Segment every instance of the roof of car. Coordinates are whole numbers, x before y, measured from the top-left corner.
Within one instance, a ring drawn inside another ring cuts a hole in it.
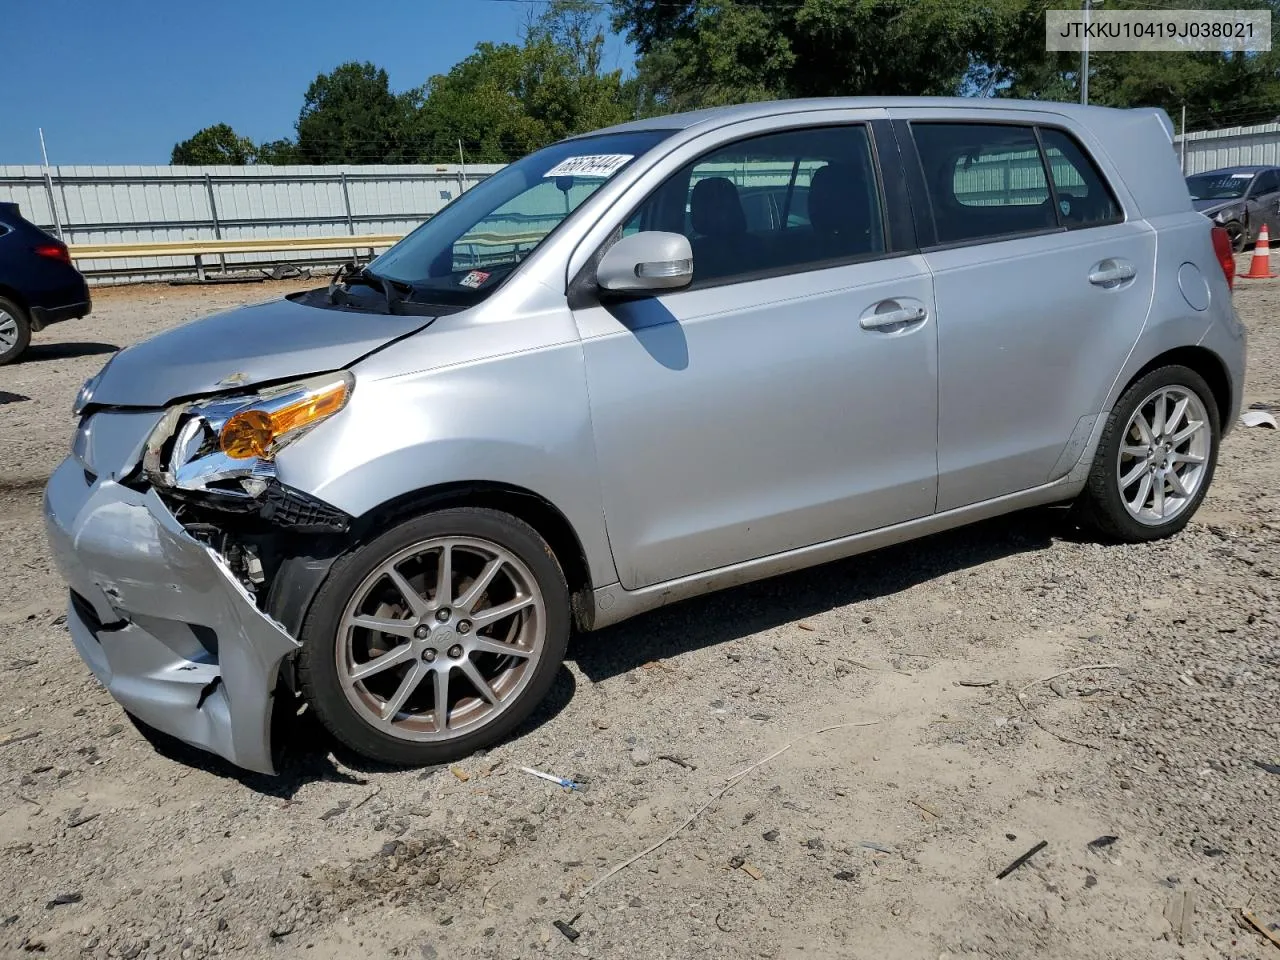
[[[1200,172],[1192,175],[1214,175],[1234,173],[1255,173],[1279,168],[1272,165],[1234,165]]]
[[[712,108],[633,121],[579,136],[595,136],[600,134],[649,130],[680,130],[702,124],[718,126],[743,120],[815,110],[909,108],[931,107],[945,110],[982,111],[993,112],[1023,110],[1054,113],[1084,119],[1100,112],[1111,113],[1124,112],[1113,108],[1045,101],[1034,101],[997,98],[915,97],[834,97],[767,101]]]

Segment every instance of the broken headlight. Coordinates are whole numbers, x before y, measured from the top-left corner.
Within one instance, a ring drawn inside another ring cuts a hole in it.
[[[265,389],[254,394],[217,397],[170,407],[147,440],[142,469],[148,480],[159,488],[248,499],[261,497],[275,476],[274,456],[283,448],[344,408],[353,389],[353,378],[345,371]]]

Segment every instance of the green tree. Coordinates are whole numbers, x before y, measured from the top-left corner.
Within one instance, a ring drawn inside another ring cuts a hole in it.
[[[563,137],[631,119],[636,115],[636,85],[624,82],[621,70],[603,70],[604,27],[598,5],[588,0],[555,0],[542,15],[529,24],[521,45],[483,43],[447,73],[431,77],[424,88],[422,106],[416,118],[413,138],[424,161],[448,161],[458,158],[458,141],[463,143],[468,159],[480,162],[506,162]]]
[[[1054,0],[716,0],[613,0],[614,25],[634,42],[638,51],[637,82],[649,113],[736,102],[797,96],[953,94],[1075,101],[1079,96],[1079,54],[1045,52],[1045,9],[1063,6]],[[1176,53],[1095,53],[1091,59],[1090,101],[1113,106],[1160,106],[1175,118],[1185,102],[1191,128],[1270,119],[1280,111],[1280,51],[1256,54]],[[1269,8],[1280,17],[1280,0],[1198,0],[1194,7]],[[1110,0],[1103,9],[1152,9],[1150,1]]]
[[[201,129],[189,139],[176,144],[172,149],[170,163],[176,165],[243,165],[253,162],[256,154],[255,146],[249,138],[240,136],[227,124],[221,123]]]
[[[298,164],[304,162],[300,156],[297,143],[289,139],[285,138],[260,143],[256,149],[255,162],[259,164],[274,165]]]
[[[614,25],[636,44],[639,55],[637,74],[656,111],[783,97],[845,95],[954,94],[973,87],[975,74],[992,87],[999,82],[999,70],[986,65],[999,63],[998,39],[1008,34],[1027,4],[1024,0],[888,0],[701,0],[614,0]]]
[[[1272,120],[1280,111],[1280,50],[1263,53],[1166,52],[1092,52],[1090,59],[1090,103],[1119,107],[1154,106],[1163,108],[1176,122],[1185,104],[1189,129],[1202,129]],[[1039,99],[1079,100],[1079,54],[1043,52],[1043,7],[1058,5],[1050,0],[1043,0],[1029,7],[1034,22],[1020,40],[1006,44],[1007,73],[1011,80],[1001,94]],[[1270,0],[1202,0],[1196,7],[1272,9],[1273,16],[1280,16],[1280,3]],[[1102,9],[1151,9],[1128,0],[1114,0]]]
[[[347,62],[328,73],[318,75],[308,88],[297,123],[297,162],[316,164],[361,163],[397,163],[412,160],[414,152],[408,138],[418,95],[416,91],[398,95],[391,91],[387,72],[371,63]]]

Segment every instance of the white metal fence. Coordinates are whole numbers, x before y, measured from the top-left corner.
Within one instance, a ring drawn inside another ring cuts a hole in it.
[[[1238,165],[1280,165],[1280,122],[1189,133],[1185,137],[1185,159],[1184,172],[1189,174]],[[1180,151],[1184,137],[1175,136],[1175,143]]]
[[[464,170],[458,165],[281,166],[61,166],[50,168],[0,165],[0,201],[16,201],[25,217],[69,243],[96,243],[236,239],[405,233],[440,209],[460,192],[502,167],[495,165],[468,165]],[[153,257],[124,260],[81,260],[77,264],[95,283],[194,275],[194,260],[189,257]],[[226,255],[223,259],[232,271],[286,263],[327,266],[351,257],[347,250]]]
[[[498,165],[470,165],[464,169],[458,165],[234,166],[57,166],[0,166],[0,201],[18,202],[24,216],[72,244],[384,234],[403,234],[434,214],[461,192],[502,167]],[[1185,172],[1192,173],[1239,164],[1280,164],[1280,122],[1192,133],[1185,135]],[[191,257],[153,257],[124,260],[82,260],[77,264],[96,283],[195,275],[195,263]],[[250,270],[282,263],[304,266],[329,266],[351,256],[347,250],[226,254],[222,259],[230,270]],[[997,180],[970,185],[1000,192],[1027,185],[1016,162],[999,171]],[[1184,138],[1179,134],[1174,143],[1181,153]]]

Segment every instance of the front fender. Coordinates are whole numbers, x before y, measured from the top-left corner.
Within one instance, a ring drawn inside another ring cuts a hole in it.
[[[607,540],[580,344],[576,342],[374,380],[358,378],[350,402],[342,412],[281,452],[276,463],[281,482],[318,497],[356,517],[398,498],[437,485],[480,482],[519,487],[542,497],[565,516],[580,540],[594,587],[618,580]]]

